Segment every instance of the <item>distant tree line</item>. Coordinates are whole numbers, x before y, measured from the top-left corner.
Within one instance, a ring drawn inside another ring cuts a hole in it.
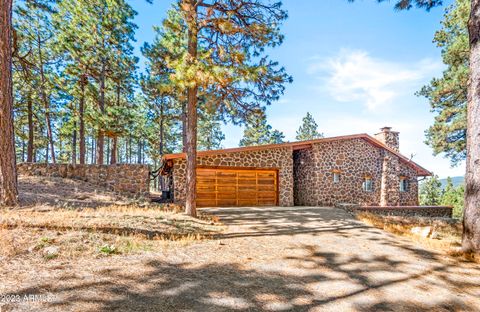
[[[441,182],[436,175],[429,178],[421,184],[419,194],[420,200],[420,204],[426,206],[436,206],[440,205],[445,206],[453,206],[453,216],[456,218],[463,218],[465,187],[463,183],[455,187],[450,177],[447,178],[445,187],[443,187]]]

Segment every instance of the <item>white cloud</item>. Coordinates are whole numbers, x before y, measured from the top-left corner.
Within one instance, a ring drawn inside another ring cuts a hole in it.
[[[419,62],[407,64],[393,62],[372,57],[367,52],[359,50],[347,50],[343,49],[336,56],[328,58],[315,58],[306,71],[310,74],[315,75],[320,85],[317,89],[328,92],[333,99],[339,102],[359,102],[365,105],[371,111],[388,106],[394,99],[407,92],[411,92],[412,85],[418,86],[419,82],[433,76],[442,67],[441,63],[426,59]]]

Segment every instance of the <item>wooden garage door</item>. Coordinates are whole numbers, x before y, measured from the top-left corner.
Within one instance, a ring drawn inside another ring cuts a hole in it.
[[[236,168],[228,169],[206,168],[199,168],[197,171],[197,207],[218,207],[241,206],[276,206],[278,203],[278,195],[277,174],[277,170],[243,169]]]

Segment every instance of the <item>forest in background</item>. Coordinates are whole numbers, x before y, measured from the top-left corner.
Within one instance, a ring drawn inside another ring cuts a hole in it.
[[[133,54],[133,44],[137,27],[132,21],[137,12],[124,0],[78,2],[74,0],[53,1],[49,0],[15,1],[13,20],[14,26],[13,58],[14,106],[17,162],[34,162],[86,164],[145,163],[158,167],[162,154],[184,151],[186,115],[186,96],[181,84],[172,77],[172,65],[167,63],[186,52],[186,28],[177,5],[172,6],[161,26],[155,27],[156,37],[153,42],[144,44],[141,51],[146,60],[146,68],[143,73],[138,70],[139,59]],[[266,69],[263,78],[267,81],[257,102],[243,110],[233,106],[228,99],[213,99],[216,90],[204,90],[199,94],[198,117],[198,150],[220,149],[225,136],[221,129],[222,123],[246,124],[244,136],[238,144],[243,146],[284,142],[284,134],[268,125],[263,104],[269,104],[283,92],[283,83],[291,82],[291,78],[274,62],[261,66]],[[313,139],[321,136],[311,115],[307,113],[297,134],[298,139]]]

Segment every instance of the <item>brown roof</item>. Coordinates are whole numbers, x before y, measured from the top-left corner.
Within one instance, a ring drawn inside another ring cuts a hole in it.
[[[406,164],[416,170],[418,176],[431,176],[432,173],[393,149],[367,134],[354,134],[356,135],[351,135],[323,138],[306,141],[281,143],[282,144],[274,144],[254,146],[243,147],[223,149],[218,150],[200,151],[196,152],[198,157],[228,153],[245,152],[268,149],[291,147],[294,151],[295,150],[311,147],[311,144],[354,139],[363,139],[375,146],[382,148],[396,155]],[[175,154],[168,154],[163,156],[163,160],[172,160],[186,157],[186,153],[177,153]]]

